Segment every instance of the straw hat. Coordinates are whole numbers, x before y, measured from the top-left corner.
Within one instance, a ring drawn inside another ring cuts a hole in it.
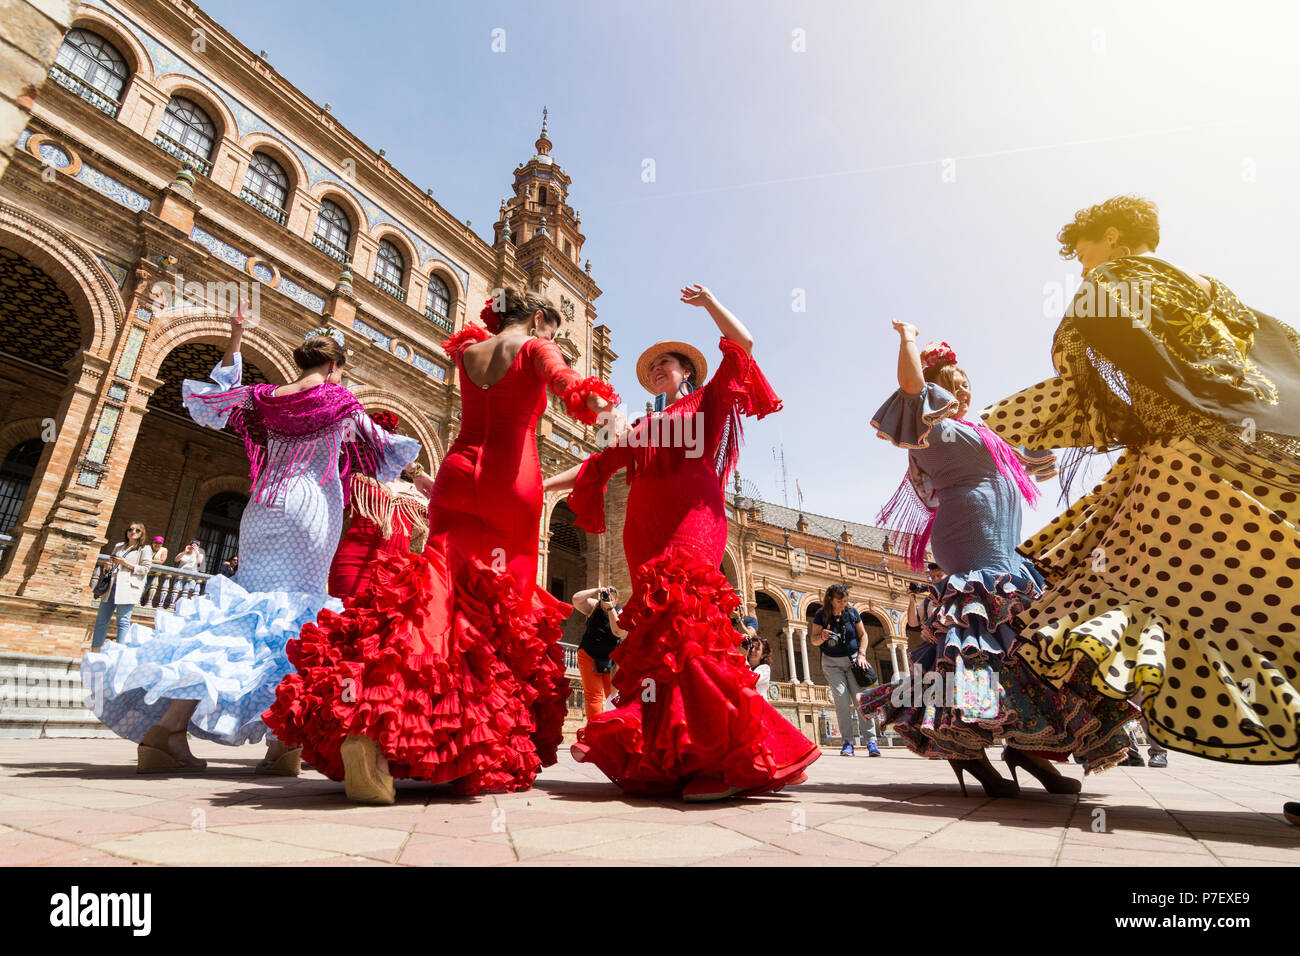
[[[658,390],[651,384],[650,367],[653,362],[665,353],[674,352],[686,357],[695,368],[695,382],[697,386],[703,385],[707,380],[708,363],[701,351],[690,344],[679,341],[661,341],[647,348],[638,359],[636,368],[638,380],[646,390],[652,394],[659,394]]]

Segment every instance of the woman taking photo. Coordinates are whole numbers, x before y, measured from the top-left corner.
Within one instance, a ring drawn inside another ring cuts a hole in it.
[[[372,473],[382,480],[393,479],[420,449],[415,440],[389,434],[374,424],[341,380],[346,359],[340,331],[313,329],[292,355],[302,375],[289,385],[242,385],[241,345],[245,312],[236,312],[226,353],[210,375],[215,385],[186,379],[181,387],[184,405],[197,423],[218,430],[228,423],[243,440],[251,465],[252,496],[241,517],[239,542],[243,559],[233,577],[211,576],[204,595],[182,602],[175,612],[158,611],[153,628],[134,628],[130,639],[83,658],[82,680],[90,691],[88,702],[102,722],[119,735],[139,742],[137,768],[140,773],[194,772],[206,765],[190,753],[186,734],[231,746],[263,740],[267,733],[262,717],[281,678],[290,670],[285,644],[324,607],[342,608],[326,591],[326,577],[342,524],[342,484],[354,470]],[[299,755],[272,739],[258,772],[295,776],[299,773]]]
[[[917,572],[924,568],[927,545],[946,574],[931,581],[928,614],[922,624],[925,643],[911,654],[912,671],[899,682],[864,692],[860,711],[869,717],[879,710],[911,750],[922,756],[949,759],[965,794],[964,773],[971,773],[991,797],[1017,794],[1019,785],[998,775],[983,752],[1000,736],[1007,740],[1005,759],[1014,772],[1024,769],[1052,793],[1078,793],[1079,781],[1062,776],[1050,762],[1077,752],[1092,771],[1104,769],[1123,760],[1129,743],[1124,728],[1133,711],[1121,701],[1108,701],[1086,687],[1067,685],[1055,691],[1032,674],[1012,652],[1018,637],[1013,618],[1039,598],[1044,581],[1032,563],[1019,554],[1022,500],[1034,504],[1039,497],[1024,460],[1042,477],[1052,472],[1051,455],[1029,459],[983,426],[965,420],[972,398],[970,382],[948,343],[932,343],[918,352],[916,327],[896,320],[892,325],[899,337],[898,388],[871,420],[879,436],[909,451],[909,474],[881,515],[882,524],[894,532],[893,542]]]
[[[829,587],[825,593],[822,608],[817,611],[810,628],[810,643],[820,648],[822,668],[833,700],[842,741],[841,756],[854,756],[854,744],[851,738],[857,702],[865,687],[858,680],[854,670],[868,674],[867,679],[872,685],[868,656],[869,640],[859,612],[847,604],[848,588],[841,583]],[[868,754],[872,757],[880,757],[874,720],[863,718],[866,728]]]
[[[585,714],[588,720],[603,712],[606,701],[613,695],[612,674],[614,667],[610,655],[627,635],[618,622],[623,609],[618,603],[618,589],[613,587],[598,587],[576,592],[571,600],[575,611],[587,617],[583,637],[576,654],[583,689]]]
[[[706,382],[707,362],[700,351],[683,342],[660,342],[645,351],[637,362],[638,379],[651,395],[665,394],[667,406],[662,415],[646,417],[608,449],[547,482],[548,489],[574,489],[568,500],[583,528],[595,534],[605,531],[604,489],[612,474],[625,468],[630,485],[623,541],[634,587],[620,622],[629,635],[611,656],[618,668],[614,680],[622,706],[594,717],[580,732],[572,751],[577,760],[594,763],[628,793],[679,793],[690,802],[775,790],[802,777],[804,768],[819,756],[819,749],[754,690],[757,677],[747,666],[729,616],[740,600],[718,569],[728,536],[723,488],[738,459],[742,414],[763,417],[782,405],[750,354],[753,342],[748,330],[705,289],[697,285],[681,290],[681,301],[706,309],[722,334],[720,369]],[[664,440],[694,435],[700,442]]]
[[[115,619],[117,640],[122,640],[130,626],[131,615],[142,595],[153,558],[151,547],[145,543],[146,533],[143,523],[132,522],[127,528],[122,542],[115,545],[108,568],[103,573],[108,576],[110,582],[100,601],[92,637],[92,651],[98,651],[105,642],[110,619]]]
[[[564,400],[569,415],[590,425],[617,397],[608,383],[574,373],[552,340],[562,321],[559,312],[541,296],[510,288],[480,313],[486,327],[471,324],[443,345],[456,364],[461,386],[462,426],[438,471],[429,504],[429,543],[421,555],[387,553],[374,559],[369,586],[352,597],[343,613],[325,612],[290,645],[289,655],[298,671],[285,678],[265,719],[281,739],[303,745],[305,760],[332,779],[344,779],[347,796],[357,802],[391,804],[395,800],[394,776],[451,784],[458,795],[527,790],[541,767],[554,764],[570,693],[560,642],[563,622],[573,610],[536,586],[538,536],[543,497],[536,429],[549,389]]]

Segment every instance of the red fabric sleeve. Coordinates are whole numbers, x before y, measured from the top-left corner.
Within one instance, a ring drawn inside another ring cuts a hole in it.
[[[530,339],[524,346],[532,351],[530,357],[537,373],[547,384],[551,391],[564,401],[569,416],[587,425],[597,425],[597,415],[587,404],[587,397],[594,394],[606,400],[611,406],[619,404],[620,398],[608,383],[593,377],[583,378],[567,364],[562,353],[554,343],[539,339]]]
[[[491,333],[481,326],[473,324],[466,324],[462,331],[441,343],[443,350],[455,361],[464,350],[472,345],[485,340],[491,337]]]
[[[567,500],[568,505],[574,511],[577,525],[591,533],[598,534],[606,531],[605,514],[605,492],[609,478],[622,467],[633,469],[635,465],[632,449],[626,446],[616,445],[589,457],[581,466],[574,487]]]
[[[782,402],[751,355],[725,337],[720,337],[719,346],[723,356],[721,363],[709,382],[710,390],[715,391],[722,406],[733,406],[740,414],[760,419],[781,409]]]

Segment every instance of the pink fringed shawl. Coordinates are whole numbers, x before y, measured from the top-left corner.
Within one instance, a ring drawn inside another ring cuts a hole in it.
[[[889,531],[890,545],[897,553],[905,554],[912,571],[924,570],[925,557],[937,511],[937,503],[924,484],[925,475],[911,460],[907,476],[876,518],[879,526]],[[1017,453],[1007,442],[984,425],[956,419],[959,423],[971,427],[980,437],[992,458],[999,474],[1013,482],[1030,506],[1036,506],[1040,499],[1040,492],[1026,471]]]
[[[253,500],[271,505],[287,479],[301,473],[321,442],[328,442],[334,449],[331,459],[336,467],[325,469],[320,478],[320,485],[338,479],[346,486],[353,471],[376,475],[384,454],[387,432],[372,423],[355,396],[341,385],[327,383],[285,396],[274,396],[276,386],[265,384],[238,387],[228,391],[192,396],[219,413],[229,412],[228,423],[243,440],[250,462]]]

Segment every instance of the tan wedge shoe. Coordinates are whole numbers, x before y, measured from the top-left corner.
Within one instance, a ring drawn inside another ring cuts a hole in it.
[[[172,754],[168,747],[170,736],[185,735],[185,730],[169,733],[164,727],[154,726],[147,731],[137,749],[137,773],[145,774],[164,773],[191,773],[205,771],[206,761],[193,757],[178,758]]]
[[[340,753],[345,769],[345,791],[349,799],[360,803],[390,805],[395,802],[395,788],[392,776],[382,772],[377,767],[378,752],[374,741],[369,737],[358,735],[349,735],[341,746]]]
[[[255,774],[294,777],[299,776],[301,771],[301,748],[295,748],[284,751],[276,760],[262,759],[255,767]]]

